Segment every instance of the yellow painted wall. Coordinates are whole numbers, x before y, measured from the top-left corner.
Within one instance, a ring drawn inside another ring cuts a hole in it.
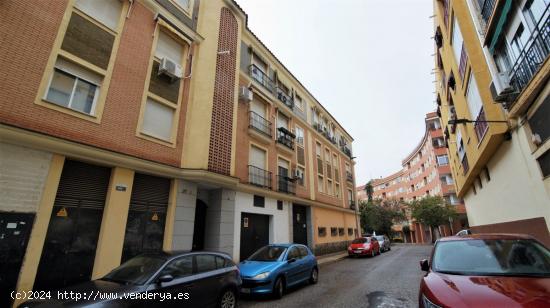
[[[33,288],[36,272],[37,272],[46,235],[61,175],[65,159],[62,155],[53,154],[48,174],[42,194],[40,203],[33,226],[25,255],[20,272],[18,282],[16,287],[18,291],[29,291]],[[14,308],[23,301],[21,300],[14,300]]]
[[[96,279],[102,277],[116,267],[120,265],[122,255],[126,226],[134,176],[134,171],[125,168],[115,167],[112,171],[99,235],[93,271],[92,272],[92,279]],[[117,191],[116,188],[119,184],[127,187],[125,191]]]
[[[353,239],[355,236],[347,236],[347,228],[357,228],[355,215],[348,213],[317,207],[312,207],[312,219],[315,245],[316,244],[335,242],[339,242]],[[331,227],[341,228],[345,228],[345,236],[331,236]],[[327,235],[323,237],[318,237],[318,227],[326,227],[327,231]]]

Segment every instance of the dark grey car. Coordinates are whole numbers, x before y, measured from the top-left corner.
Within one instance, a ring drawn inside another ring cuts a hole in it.
[[[374,237],[378,240],[380,247],[381,252],[385,252],[391,250],[391,243],[389,239],[386,235],[378,235]]]
[[[151,254],[145,254],[134,257],[112,271],[102,278],[55,291],[51,291],[51,300],[32,300],[22,303],[18,308],[45,307],[175,307],[220,307],[229,308],[236,307],[242,281],[237,267],[228,255],[215,252],[163,252]]]

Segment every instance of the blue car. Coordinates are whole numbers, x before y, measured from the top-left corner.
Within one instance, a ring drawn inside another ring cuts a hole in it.
[[[281,298],[287,288],[304,282],[308,282],[314,285],[318,280],[318,267],[316,258],[308,247],[300,244],[271,244],[273,245],[264,246],[247,259],[239,264],[242,280],[242,285],[241,292],[244,294],[271,294],[276,298]]]

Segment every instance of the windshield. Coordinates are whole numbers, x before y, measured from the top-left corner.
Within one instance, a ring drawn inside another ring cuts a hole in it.
[[[537,276],[550,277],[550,251],[536,241],[530,240],[466,240],[462,241],[457,241],[439,242],[436,246],[432,263],[432,267],[434,271],[452,274],[489,276]]]
[[[375,236],[375,238],[379,241],[384,241],[384,237],[382,236]]]
[[[102,280],[110,281],[127,284],[143,284],[164,264],[165,260],[164,258],[153,256],[143,255],[132,258],[115,269],[101,279]]]
[[[358,244],[369,243],[370,241],[370,239],[366,238],[357,238],[352,241],[352,244]]]
[[[286,248],[287,247],[281,246],[265,246],[260,249],[253,254],[253,255],[248,258],[249,261],[266,261],[264,262],[274,261],[278,260],[281,255],[285,252]]]

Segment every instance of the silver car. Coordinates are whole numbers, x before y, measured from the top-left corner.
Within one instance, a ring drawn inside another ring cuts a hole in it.
[[[378,240],[380,246],[380,250],[381,252],[385,252],[391,250],[391,244],[389,238],[385,235],[378,235],[374,237]]]

